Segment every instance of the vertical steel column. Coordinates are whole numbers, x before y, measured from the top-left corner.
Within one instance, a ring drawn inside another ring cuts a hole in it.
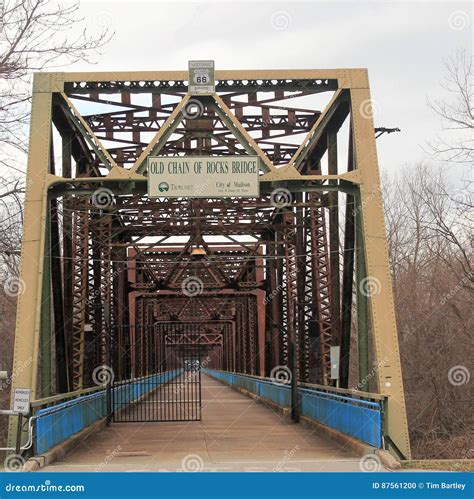
[[[387,424],[387,431],[393,444],[392,449],[410,459],[410,446],[400,357],[387,243],[375,139],[373,118],[370,113],[370,105],[371,99],[367,71],[359,69],[358,84],[353,83],[351,90],[351,108],[354,139],[355,160],[360,180],[360,200],[358,204],[361,215],[357,221],[357,232],[364,241],[364,260],[360,254],[358,269],[358,277],[367,274],[367,281],[358,280],[358,289],[365,287],[365,293],[370,295],[370,307],[365,311],[370,312],[370,322],[373,333],[375,359],[377,366],[376,372],[379,390],[388,397]]]
[[[59,393],[64,393],[69,391],[69,383],[67,342],[68,338],[66,333],[64,312],[65,310],[63,298],[64,284],[64,278],[61,265],[61,251],[60,244],[59,223],[58,206],[56,200],[51,200],[51,271],[55,329],[56,369],[56,388]]]
[[[267,251],[269,257],[267,260],[267,272],[269,275],[269,287],[266,302],[267,314],[270,319],[270,335],[272,367],[280,365],[281,359],[281,331],[282,321],[281,314],[282,306],[281,299],[282,295],[281,274],[278,273],[279,264],[277,248],[276,233],[273,232],[268,242]]]
[[[310,209],[311,254],[312,256],[312,278],[313,298],[316,309],[319,332],[320,349],[322,376],[322,383],[326,385],[330,384],[330,349],[332,333],[332,316],[330,282],[329,269],[329,257],[324,209],[313,206]],[[310,201],[316,202],[316,198],[310,194]]]
[[[241,334],[241,339],[242,351],[241,349],[243,373],[250,374],[250,367],[249,363],[250,361],[248,353],[248,336],[249,332],[248,315],[248,298],[246,297],[241,300],[241,307],[240,305],[241,313],[241,322],[240,326]]]
[[[279,364],[283,366],[288,365],[289,336],[288,335],[289,328],[288,323],[288,304],[287,281],[287,275],[285,271],[285,255],[284,224],[283,215],[279,214],[278,217],[283,228],[277,232],[276,237],[277,266],[278,284],[281,290],[281,311],[279,315],[281,319],[279,335],[280,353],[280,357]]]
[[[135,375],[138,377],[144,375],[144,363],[143,354],[142,337],[142,333],[144,322],[144,307],[143,298],[136,299],[136,321],[134,329],[135,340],[134,343],[134,347],[135,355],[134,353],[135,363]]]
[[[329,237],[331,296],[332,318],[332,336],[331,341],[332,345],[340,345],[341,326],[340,305],[340,264],[339,253],[340,249],[339,232],[339,194],[337,190],[333,190],[328,192],[329,208]],[[329,175],[337,175],[338,171],[337,142],[337,130],[330,128],[327,133],[328,165],[328,171]],[[330,180],[329,184],[337,185],[337,180]]]
[[[296,277],[297,309],[298,318],[297,319],[298,329],[297,333],[298,347],[299,381],[305,382],[309,382],[309,356],[310,345],[309,330],[310,322],[305,320],[306,302],[306,281],[305,277],[307,264],[306,257],[306,241],[305,220],[303,207],[298,205],[303,203],[303,193],[296,193],[295,224]]]
[[[358,389],[364,391],[369,391],[369,347],[368,324],[368,295],[365,291],[364,282],[366,282],[367,276],[364,248],[365,243],[363,235],[362,221],[361,218],[360,197],[357,195],[356,218],[355,216],[356,226],[356,245],[357,249],[356,264],[357,300],[358,345]]]
[[[63,291],[63,274],[61,266],[61,250],[59,228],[59,216],[58,203],[56,198],[50,200],[50,248],[51,270],[50,275],[54,322],[55,356],[54,360],[55,370],[55,391],[61,393],[69,391],[68,376],[68,368],[67,339],[65,333],[64,314]],[[54,149],[51,141],[50,150],[50,170],[52,174],[56,174],[54,155]]]
[[[37,375],[38,371],[40,331],[42,292],[42,277],[44,262],[46,213],[48,206],[46,194],[51,134],[51,113],[52,95],[43,88],[44,75],[35,74],[34,79],[30,130],[31,130],[26,184],[24,224],[20,272],[20,284],[24,290],[18,297],[14,351],[12,371],[15,375],[12,379],[11,393],[13,398],[14,387],[30,387],[34,398],[38,395]],[[8,436],[9,446],[13,446],[16,439],[17,417],[10,417],[9,422],[9,431]]]
[[[344,243],[343,271],[342,284],[342,306],[340,364],[340,386],[347,389],[349,385],[350,352],[352,314],[354,270],[355,234],[355,211],[354,196],[347,193],[346,198],[345,220]],[[348,171],[353,171],[353,135],[351,126],[349,134],[348,163]]]
[[[310,193],[306,193],[306,204],[303,215],[303,252],[301,259],[303,265],[301,290],[303,294],[303,300],[301,308],[301,321],[305,330],[306,343],[307,381],[314,383],[320,383],[321,379],[320,345],[318,316],[317,314],[318,308],[319,290],[313,287],[313,269],[312,234],[311,223],[312,211],[317,203],[312,197]],[[322,210],[323,208],[315,208]]]
[[[73,308],[72,325],[73,372],[73,389],[76,390],[82,389],[84,385],[84,352],[85,330],[87,307],[87,300],[89,273],[88,271],[89,259],[89,210],[84,207],[85,203],[82,206],[76,198],[73,205],[74,209],[72,217],[73,269],[73,283],[72,304]]]
[[[259,358],[256,353],[257,341],[258,328],[257,313],[256,301],[255,297],[252,296],[247,299],[248,317],[248,344],[250,368],[250,374],[255,375],[257,372],[257,366]]]
[[[41,311],[40,334],[40,389],[41,397],[49,397],[52,393],[52,327],[51,320],[52,316],[51,299],[51,267],[50,212],[48,208],[45,223],[45,239],[44,262],[42,278],[42,294]]]
[[[103,211],[100,222],[101,244],[101,279],[100,296],[102,308],[103,318],[101,326],[100,339],[100,351],[101,363],[111,368],[109,355],[111,343],[110,334],[112,306],[112,249],[111,245],[112,241],[112,217]]]
[[[297,303],[298,298],[297,291],[297,267],[295,217],[293,212],[288,211],[283,214],[283,228],[285,259],[286,291],[287,309],[288,351],[288,366],[291,372],[291,417],[295,422],[299,421],[298,383],[299,363],[298,343],[299,317]]]
[[[101,348],[101,337],[104,319],[103,314],[103,306],[101,297],[102,247],[101,215],[95,210],[91,210],[91,229],[92,255],[92,271],[90,300],[89,304],[90,312],[93,324],[93,336],[89,339],[86,360],[87,382],[92,382],[91,375],[96,367],[103,363]]]
[[[66,194],[62,199],[62,248],[63,252],[62,267],[64,283],[63,288],[64,318],[64,330],[66,345],[68,368],[68,379],[67,377],[68,390],[71,390],[73,386],[73,341],[72,337],[73,325],[72,316],[73,318],[73,260],[72,237],[72,204],[70,196]],[[72,177],[72,170],[71,166],[72,154],[72,134],[69,132],[64,132],[61,137],[62,145],[62,173],[63,177],[68,178]]]

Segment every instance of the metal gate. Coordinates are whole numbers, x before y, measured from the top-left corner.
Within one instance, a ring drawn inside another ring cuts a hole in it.
[[[170,325],[158,323],[152,326],[129,326],[117,331],[116,338],[122,338],[122,342],[128,343],[129,347],[128,353],[123,361],[127,363],[130,376],[121,380],[114,380],[111,388],[112,422],[151,422],[174,421],[199,421],[201,417],[201,349],[199,334]]]

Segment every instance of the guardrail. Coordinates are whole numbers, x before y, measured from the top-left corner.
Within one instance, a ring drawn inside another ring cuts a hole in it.
[[[107,402],[107,388],[102,386],[55,396],[35,401],[31,404],[33,409],[36,422],[35,427],[35,454],[40,454],[44,452],[94,423],[108,416],[111,410],[119,411],[126,403],[138,400],[161,384],[179,375],[181,371],[177,370],[170,372],[155,374],[129,380],[119,381],[117,386],[113,386],[110,390],[110,396],[120,403],[115,403],[113,408]]]
[[[378,448],[383,448],[383,426],[385,399],[383,395],[311,384],[302,383],[298,385],[298,401],[300,415],[343,433]],[[291,408],[291,390],[289,385],[277,383],[269,378],[264,378],[255,376],[208,369],[202,370],[209,375],[232,386],[242,388],[254,394],[283,408]]]

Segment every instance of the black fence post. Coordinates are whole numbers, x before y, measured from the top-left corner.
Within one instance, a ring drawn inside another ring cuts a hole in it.
[[[293,315],[294,325],[293,325],[291,338],[289,338],[289,358],[291,377],[291,418],[295,423],[299,422],[299,408],[298,385],[297,353],[296,342],[296,336],[297,320],[299,311],[295,300],[293,304]]]

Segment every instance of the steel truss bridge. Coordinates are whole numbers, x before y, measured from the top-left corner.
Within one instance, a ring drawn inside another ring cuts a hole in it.
[[[369,392],[385,399],[383,445],[401,457],[410,457],[408,434],[367,71],[363,69],[281,70],[216,71],[216,93],[201,95],[188,94],[187,72],[36,73],[34,81],[21,274],[25,292],[19,297],[14,360],[15,386],[32,388],[37,409],[92,393],[97,387],[97,369],[104,365],[113,372],[114,383],[145,379],[161,384],[153,377],[171,368],[165,364],[170,351],[174,360],[188,358],[186,352],[199,347],[198,367],[267,381],[281,367],[293,374],[293,391],[307,383],[327,393],[362,396]],[[260,196],[256,198],[150,198],[147,194],[147,157],[154,156],[201,156],[254,155],[260,157]],[[339,388],[331,379],[331,346],[340,346]],[[15,424],[12,419],[10,433],[14,442]]]

